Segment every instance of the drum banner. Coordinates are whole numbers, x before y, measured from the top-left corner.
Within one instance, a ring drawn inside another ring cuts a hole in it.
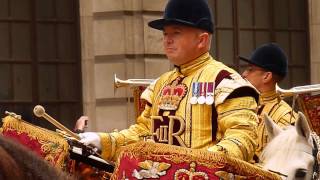
[[[169,179],[178,180],[199,180],[242,179],[281,179],[278,175],[261,169],[260,168],[246,162],[236,159],[228,157],[225,154],[209,152],[205,150],[199,150],[175,146],[150,142],[139,142],[134,144],[126,146],[123,148],[119,156],[116,169],[111,179],[161,179],[165,180]]]
[[[68,143],[59,135],[55,132],[30,124],[22,120],[15,118],[11,116],[6,116],[3,120],[3,124],[0,131],[4,136],[9,137],[17,141],[27,147],[33,151],[41,157],[48,161],[54,166],[60,168],[64,168],[64,163],[68,155]]]
[[[141,113],[142,113],[145,108],[145,106],[147,102],[146,100],[140,98],[142,93],[146,88],[145,86],[136,86],[138,87],[133,87],[133,95],[134,99],[135,113],[136,117],[139,117]]]
[[[305,94],[301,94],[300,96],[299,94],[299,103],[303,111],[303,112],[307,118],[312,129],[314,131],[319,135],[320,133],[320,94],[316,95]]]

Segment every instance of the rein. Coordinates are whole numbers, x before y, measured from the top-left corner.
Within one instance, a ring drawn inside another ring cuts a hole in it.
[[[318,135],[314,132],[311,133],[311,134],[313,145],[312,154],[314,158],[315,164],[314,162],[313,169],[313,173],[312,180],[320,179],[319,178],[319,164],[318,160],[320,160],[320,155],[319,151],[320,145],[320,139]]]
[[[274,171],[270,169],[267,170],[269,171],[284,177],[288,177],[289,176],[278,171]]]

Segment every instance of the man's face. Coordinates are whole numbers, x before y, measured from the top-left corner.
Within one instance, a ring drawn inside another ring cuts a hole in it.
[[[248,66],[244,71],[242,74],[242,77],[248,80],[254,87],[260,91],[261,88],[264,82],[264,79],[266,71],[263,69],[254,65],[248,65]]]
[[[198,45],[200,40],[199,35],[200,37],[200,32],[198,29],[186,26],[180,25],[168,25],[164,27],[163,34],[163,42],[164,50],[168,58],[173,64],[177,65],[181,65],[186,63],[200,56],[202,54],[199,54],[198,49]]]

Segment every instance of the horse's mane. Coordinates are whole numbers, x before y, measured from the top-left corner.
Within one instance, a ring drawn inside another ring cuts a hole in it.
[[[42,180],[55,179],[55,180],[73,179],[73,178],[58,170],[39,157],[31,151],[19,144],[1,135],[0,136],[0,179],[27,179]]]
[[[309,138],[309,141],[302,141],[297,138],[300,138],[294,126],[288,126],[287,128],[271,140],[265,148],[261,155],[260,156],[260,161],[264,163],[265,164],[273,164],[274,166],[283,167],[287,166],[288,161],[284,161],[292,157],[293,157],[297,156],[298,151],[297,150],[308,146],[308,144],[312,144]],[[272,160],[270,161],[276,161],[274,162],[266,162],[270,159]],[[303,143],[307,144],[305,146],[301,146],[302,144]],[[279,163],[279,162],[283,162],[284,164]],[[272,157],[273,158],[268,158],[268,157]],[[282,161],[279,160],[282,159]]]
[[[0,146],[0,179],[22,179],[23,176],[22,175],[21,171],[19,167],[14,160],[7,152],[7,151]]]

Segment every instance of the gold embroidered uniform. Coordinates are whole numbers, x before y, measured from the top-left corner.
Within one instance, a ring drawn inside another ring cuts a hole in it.
[[[156,142],[182,146],[190,148],[205,149],[212,151],[223,151],[231,156],[245,160],[250,160],[253,156],[256,146],[256,139],[257,117],[255,111],[257,107],[257,102],[258,94],[255,89],[236,72],[221,63],[216,61],[207,52],[198,58],[171,71],[164,74],[151,86],[143,93],[142,97],[148,102],[141,116],[137,119],[137,123],[122,131],[110,133],[100,133],[102,148],[102,156],[107,159],[114,157],[118,148],[124,145],[141,140],[141,137],[150,136]],[[204,92],[204,85],[208,85],[210,82],[214,84],[213,101],[209,101],[206,104],[198,99],[198,103],[190,103],[190,99],[194,96],[194,86],[197,82],[201,84],[200,93]]]
[[[259,156],[266,145],[268,141],[267,137],[267,133],[263,119],[263,114],[266,114],[273,119],[273,121],[281,127],[285,127],[295,122],[297,118],[297,113],[295,113],[292,109],[285,101],[281,100],[280,96],[275,92],[277,91],[269,91],[271,92],[261,93],[259,103],[259,107],[258,114],[259,118],[258,131],[258,146],[255,154],[258,158]]]

